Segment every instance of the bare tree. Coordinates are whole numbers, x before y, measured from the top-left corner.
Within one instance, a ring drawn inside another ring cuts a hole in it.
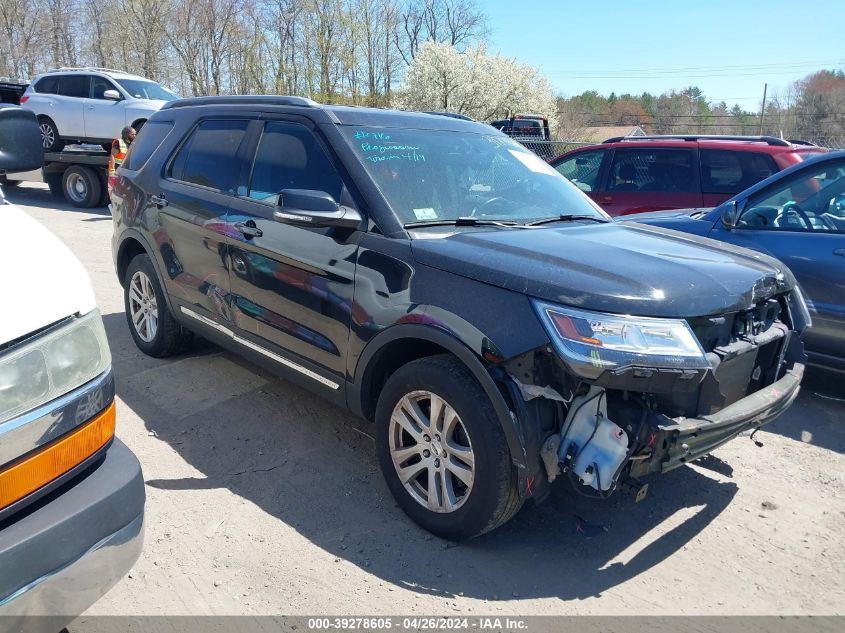
[[[489,32],[486,15],[477,5],[474,0],[406,0],[399,12],[401,30],[397,30],[394,36],[396,47],[405,63],[410,64],[422,44],[427,41],[439,43],[449,43],[462,52],[466,47],[482,40]]]

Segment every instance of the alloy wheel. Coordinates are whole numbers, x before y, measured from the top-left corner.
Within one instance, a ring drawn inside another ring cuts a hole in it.
[[[473,486],[475,471],[475,458],[470,440],[465,427],[459,416],[450,404],[433,392],[422,390],[406,394],[396,405],[391,415],[389,426],[389,448],[392,462],[402,484],[413,499],[432,512],[449,513],[458,510],[468,499]]]
[[[42,145],[44,149],[49,149],[54,145],[55,139],[55,133],[52,126],[48,123],[40,123],[40,128],[42,139]]]
[[[158,330],[158,313],[156,297],[151,281],[145,273],[139,270],[135,272],[130,281],[129,290],[129,307],[131,320],[137,334],[144,342],[149,343],[154,339]]]

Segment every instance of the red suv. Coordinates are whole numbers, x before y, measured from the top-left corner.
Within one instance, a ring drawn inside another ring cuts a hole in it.
[[[551,160],[550,164],[585,192],[608,213],[613,216],[678,208],[713,207],[761,180],[814,154],[826,152],[826,149],[802,141],[789,141],[767,136],[717,136],[681,135],[672,136],[616,137],[599,144],[578,148]]]

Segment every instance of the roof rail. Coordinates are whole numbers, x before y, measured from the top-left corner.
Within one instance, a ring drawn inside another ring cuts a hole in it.
[[[73,71],[94,71],[127,74],[134,74],[124,70],[96,67],[92,67],[88,66],[86,67],[64,67],[51,69],[45,72],[50,73]]]
[[[773,146],[789,146],[790,142],[771,136],[743,136],[721,135],[659,135],[637,136],[613,137],[605,140],[603,143],[611,143],[625,141],[656,140],[680,140],[692,142],[701,140],[742,141],[759,142],[763,142]]]
[[[161,109],[168,109],[184,107],[207,105],[230,105],[234,104],[249,105],[287,105],[309,107],[314,107],[322,105],[306,97],[282,95],[230,95],[228,96],[211,96],[180,99],[166,103]]]

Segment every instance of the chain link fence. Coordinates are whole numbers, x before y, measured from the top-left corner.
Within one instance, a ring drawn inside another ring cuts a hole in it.
[[[567,140],[544,140],[533,137],[512,137],[519,143],[545,160],[548,161],[568,151],[577,147],[596,144],[594,142]]]

